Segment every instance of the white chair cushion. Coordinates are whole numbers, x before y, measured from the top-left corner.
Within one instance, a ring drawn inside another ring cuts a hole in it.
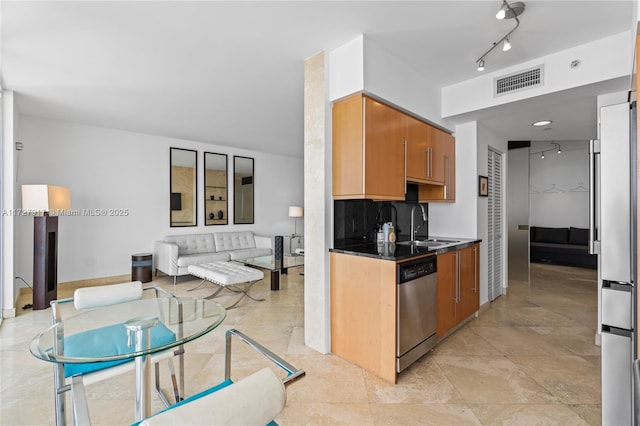
[[[260,270],[248,267],[232,262],[214,262],[197,265],[191,265],[187,268],[189,273],[198,277],[223,285],[229,285],[259,280],[264,278],[264,273]]]
[[[238,260],[256,257],[264,256],[268,256],[272,254],[272,250],[269,248],[255,248],[251,249],[247,249],[235,250],[229,253],[232,260]]]
[[[216,249],[213,236],[212,234],[188,234],[184,235],[165,236],[165,241],[175,243],[178,247],[178,256],[184,255],[204,253],[214,253]]]
[[[215,246],[217,252],[233,250],[255,248],[256,246],[254,235],[252,231],[241,231],[239,232],[222,232],[214,234]]]
[[[74,307],[79,310],[84,309],[88,309],[116,304],[140,299],[142,296],[142,285],[141,280],[127,283],[92,287],[85,287],[75,290],[74,295]]]
[[[207,263],[222,261],[227,261],[231,259],[229,253],[218,253],[212,252],[210,253],[204,253],[188,255],[183,255],[178,258],[177,265],[182,268],[191,265]]]
[[[233,384],[215,392],[181,405],[169,409],[151,417],[142,422],[141,425],[194,425],[198,424],[215,425],[257,425],[264,426],[276,417],[283,409],[286,401],[286,393],[283,383],[272,370],[265,368]]]

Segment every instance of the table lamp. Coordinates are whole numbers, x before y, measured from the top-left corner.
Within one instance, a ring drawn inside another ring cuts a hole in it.
[[[70,188],[48,185],[22,185],[22,207],[24,211],[34,212],[34,250],[33,291],[33,310],[40,310],[48,308],[51,300],[57,299],[57,245],[58,217],[49,214],[57,214],[70,209]]]
[[[303,217],[303,207],[299,206],[289,206],[289,217],[293,217],[294,219],[294,234],[292,235],[296,236],[297,234],[297,218],[302,217]]]

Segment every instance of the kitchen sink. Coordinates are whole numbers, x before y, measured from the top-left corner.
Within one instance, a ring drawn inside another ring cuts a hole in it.
[[[460,243],[462,241],[458,240],[443,239],[437,238],[430,238],[424,241],[429,242],[440,242],[446,244]]]

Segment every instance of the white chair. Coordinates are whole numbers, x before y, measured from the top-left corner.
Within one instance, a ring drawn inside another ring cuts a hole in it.
[[[235,329],[226,331],[225,368],[225,381],[178,403],[135,424],[145,426],[206,424],[211,425],[268,425],[277,424],[272,420],[284,409],[286,398],[285,385],[305,375],[304,370],[298,369],[252,339]],[[286,376],[280,380],[270,368],[264,368],[235,383],[231,380],[231,336],[236,336],[286,372]],[[81,425],[91,424],[89,416],[82,381],[73,381],[72,393]]]
[[[65,392],[72,390],[72,400],[84,400],[84,394],[73,391],[74,387],[83,389],[83,385],[94,383],[134,370],[135,364],[132,359],[128,360],[82,364],[54,364],[54,388],[56,420],[56,425],[64,425],[66,420],[65,409]],[[143,288],[140,281],[126,283],[76,289],[73,298],[57,300],[51,302],[53,324],[64,324],[62,312],[64,306],[73,302],[73,307],[67,307],[74,312],[142,299],[143,290],[154,290],[157,298],[162,294],[170,298],[176,298],[170,293],[156,286]],[[64,327],[57,327],[53,350],[58,354],[70,354],[81,350],[83,355],[90,356],[92,346],[102,341],[114,341],[109,337],[115,326],[110,326],[75,334],[67,337],[64,336]],[[160,374],[158,362],[168,360],[175,402],[179,402],[184,392],[184,380],[183,345],[151,356],[151,361],[155,366],[155,387],[161,399],[167,407],[171,404],[160,388]],[[181,338],[162,325],[158,330],[157,338],[169,343],[177,338]],[[82,409],[86,404],[86,400],[78,406],[73,405],[73,421],[76,425],[78,416],[83,417]],[[178,385],[172,359],[175,355],[179,358],[180,382]],[[164,323],[163,313],[160,308],[160,324]],[[127,344],[126,340],[118,344]]]

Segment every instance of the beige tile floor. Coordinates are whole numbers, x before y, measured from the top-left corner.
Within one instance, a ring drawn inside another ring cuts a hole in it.
[[[251,293],[267,298],[265,302],[243,301],[236,309],[230,310],[222,328],[186,346],[187,392],[193,393],[222,380],[223,372],[223,330],[233,327],[245,332],[307,372],[307,376],[289,386],[287,406],[277,420],[281,425],[318,424],[380,425],[543,424],[575,425],[600,424],[600,350],[593,344],[597,317],[596,271],[574,268],[532,264],[532,283],[511,282],[508,295],[498,299],[478,317],[468,323],[403,373],[395,386],[333,355],[322,355],[304,346],[303,333],[303,278],[297,269],[282,277],[280,292],[270,292],[268,278],[255,286]],[[32,337],[49,323],[49,310],[35,312],[22,310],[16,318],[5,320],[0,328],[0,424],[53,424],[52,374],[50,366],[28,354],[28,343]],[[133,374],[86,387],[93,424],[127,424],[133,421]],[[244,345],[235,345],[233,352],[233,374],[238,378],[265,365],[265,361],[249,352]],[[198,282],[184,277],[175,288],[175,294],[183,295]],[[164,276],[152,282],[173,291],[171,281]],[[73,290],[62,285],[59,297],[67,296]],[[198,296],[208,295],[210,288],[195,291]],[[30,295],[24,295],[18,306],[30,302]],[[162,405],[154,395],[153,407],[158,410]]]

